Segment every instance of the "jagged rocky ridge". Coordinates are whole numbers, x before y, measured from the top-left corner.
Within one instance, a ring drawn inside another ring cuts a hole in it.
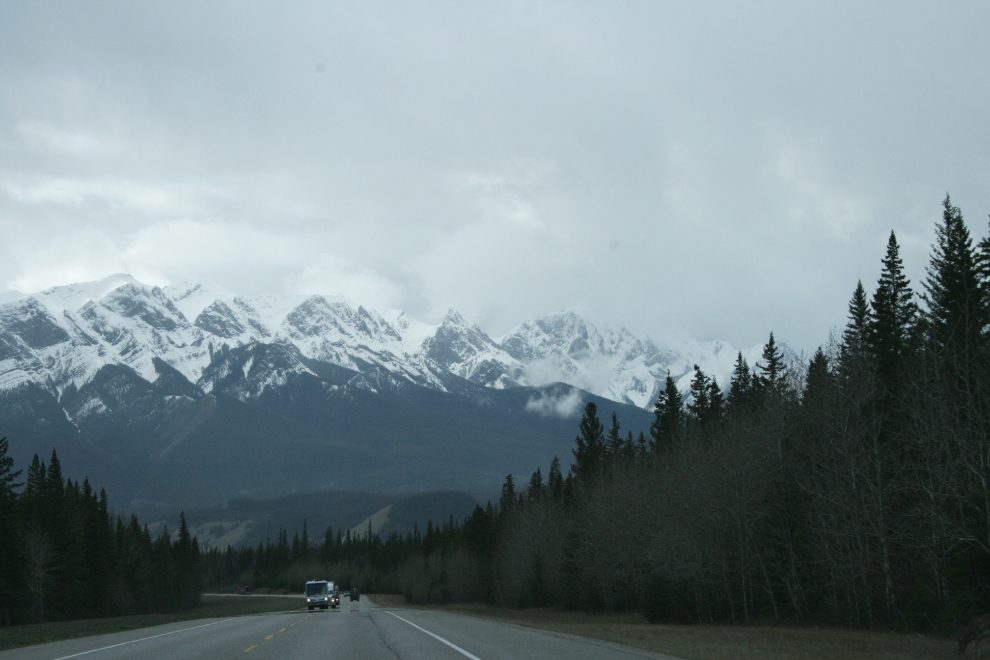
[[[242,399],[259,396],[269,387],[284,382],[288,374],[313,374],[312,360],[361,373],[358,382],[374,392],[377,383],[419,385],[443,391],[456,389],[460,380],[495,389],[563,382],[619,403],[650,409],[668,370],[686,391],[694,363],[726,385],[737,351],[724,341],[699,342],[683,338],[665,345],[636,337],[624,329],[597,328],[575,312],[563,312],[523,323],[497,340],[452,309],[438,326],[422,323],[395,309],[380,313],[332,296],[263,296],[246,299],[223,289],[196,284],[182,284],[161,288],[142,284],[127,275],[114,275],[100,281],[56,287],[0,305],[0,391],[32,384],[59,397],[67,390],[80,391],[106,365],[125,365],[149,382],[182,378],[207,395],[218,387],[235,389]],[[236,368],[223,353],[241,347],[254,347]],[[759,357],[759,345],[742,351],[751,364]],[[65,409],[70,420],[92,408]]]

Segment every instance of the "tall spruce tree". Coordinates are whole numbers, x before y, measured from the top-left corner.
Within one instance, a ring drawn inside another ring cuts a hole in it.
[[[923,285],[925,291],[922,297],[927,307],[924,316],[925,329],[930,345],[941,353],[944,359],[959,368],[968,369],[980,348],[982,336],[990,320],[990,302],[985,297],[980,275],[976,252],[959,208],[952,206],[950,198],[947,194],[943,204],[943,222],[936,226],[936,241]]]
[[[730,385],[726,400],[725,412],[728,417],[738,417],[748,406],[751,399],[752,377],[749,365],[739,351],[733,372],[730,378]]]
[[[832,376],[829,361],[820,345],[810,360],[806,376],[805,388],[802,397],[802,405],[806,406],[822,405],[832,391]]]
[[[869,312],[866,293],[861,280],[858,280],[853,295],[850,301],[846,327],[843,332],[843,341],[844,345],[855,350],[860,350],[865,345]]]
[[[177,538],[171,546],[171,560],[175,571],[174,592],[177,605],[184,608],[190,608],[199,601],[198,546],[194,548],[190,532],[182,510],[180,514],[180,524]],[[298,542],[298,536],[294,536],[294,541]]]
[[[24,515],[25,519],[29,519],[35,516],[39,501],[43,493],[46,479],[46,466],[39,458],[35,453],[28,468],[24,490],[21,495],[20,502],[24,511]]]
[[[24,484],[18,483],[16,481],[23,471],[21,470],[13,471],[14,463],[13,458],[8,455],[8,441],[6,437],[0,438],[0,497],[4,497],[13,498],[15,495],[14,490]]]
[[[840,348],[840,362],[844,375],[849,375],[861,369],[866,361],[867,355],[867,329],[869,321],[869,311],[866,293],[861,281],[858,281],[852,297],[849,302],[847,323],[842,335],[842,340]]]
[[[719,386],[715,377],[711,376],[708,380],[708,400],[709,408],[707,412],[708,422],[711,424],[716,424],[721,421],[724,411],[724,400],[721,388]]]
[[[548,494],[552,500],[558,502],[562,499],[563,493],[563,478],[559,458],[556,455],[551,462],[547,482],[547,488]]]
[[[572,450],[575,458],[574,471],[578,478],[592,478],[602,465],[605,452],[605,443],[604,428],[597,415],[597,405],[593,402],[588,402],[579,425],[579,434],[576,438],[576,448]]]
[[[686,406],[688,414],[688,418],[693,425],[700,426],[707,423],[710,410],[709,397],[709,385],[707,377],[697,364],[694,365],[695,374],[690,385],[690,392],[691,398],[689,402]]]
[[[783,353],[776,344],[772,331],[767,342],[764,347],[762,354],[763,364],[757,363],[757,367],[760,371],[758,378],[760,392],[762,396],[778,396],[783,392],[787,370],[783,358]]]
[[[633,431],[629,429],[626,439],[623,444],[622,453],[623,459],[630,461],[636,456],[636,446]]]
[[[702,427],[711,427],[721,421],[723,410],[723,396],[715,378],[707,376],[696,363],[695,367],[695,376],[691,384],[691,401],[687,405],[688,418],[692,424]]]
[[[685,420],[685,415],[683,399],[674,381],[668,371],[664,388],[660,393],[654,409],[655,417],[650,429],[650,449],[655,452],[664,452],[668,449],[681,437]]]
[[[527,500],[531,502],[539,501],[544,499],[546,495],[546,490],[544,484],[542,475],[539,467],[537,467],[530,480],[527,486]]]
[[[903,267],[895,234],[891,231],[880,277],[876,291],[872,299],[866,325],[865,339],[881,380],[889,386],[897,376],[909,352],[912,330],[917,318],[917,307],[913,300],[914,294],[910,287],[910,281],[904,276]]]
[[[516,500],[516,495],[513,477],[511,473],[506,476],[501,490],[499,502],[499,510],[500,514],[505,515],[515,508]]]
[[[611,426],[605,442],[605,453],[609,462],[615,462],[620,458],[623,452],[623,439],[620,433],[620,425],[615,411],[612,411]]]

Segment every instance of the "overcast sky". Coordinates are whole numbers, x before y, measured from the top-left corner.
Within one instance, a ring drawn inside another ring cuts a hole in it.
[[[428,323],[455,307],[495,337],[524,320],[567,308],[656,339],[681,328],[699,339],[724,338],[741,347],[764,342],[769,331],[796,349],[813,350],[844,317],[858,278],[872,295],[889,232],[896,231],[911,283],[920,286],[945,192],[960,206],[975,238],[987,235],[990,194],[990,2],[805,3],[567,2],[49,2],[0,0],[0,286],[27,292],[126,271],[150,285],[203,280],[243,293],[336,293],[376,309],[399,308]]]

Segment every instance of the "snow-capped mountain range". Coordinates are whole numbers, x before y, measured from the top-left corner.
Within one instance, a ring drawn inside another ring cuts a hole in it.
[[[125,365],[151,383],[161,376],[163,361],[208,394],[219,379],[230,378],[215,362],[218,352],[251,345],[274,345],[297,349],[302,358],[290,368],[300,373],[308,371],[307,359],[447,392],[452,376],[495,389],[563,382],[611,400],[650,410],[668,371],[686,392],[695,364],[727,386],[738,350],[721,340],[698,342],[686,337],[664,344],[636,337],[627,330],[596,327],[576,313],[565,311],[520,324],[503,337],[494,338],[452,309],[438,326],[419,322],[400,310],[377,312],[333,295],[241,297],[222,288],[186,282],[161,288],[140,283],[129,275],[118,274],[93,282],[58,286],[28,296],[7,290],[0,308],[0,392],[31,383],[59,398],[67,388],[81,389],[105,365]],[[264,391],[266,379],[285,377],[273,371],[241,392],[244,397]],[[761,345],[741,350],[750,365],[760,358]],[[254,366],[250,360],[240,366],[244,379],[251,379]]]

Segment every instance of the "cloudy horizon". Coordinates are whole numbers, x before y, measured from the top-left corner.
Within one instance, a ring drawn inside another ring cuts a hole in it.
[[[241,294],[336,294],[376,309],[400,308],[421,321],[436,324],[453,307],[496,337],[522,321],[572,308],[643,337],[684,330],[699,340],[720,338],[742,347],[764,342],[769,331],[796,350],[813,351],[844,318],[857,279],[872,293],[890,230],[896,231],[908,277],[919,291],[946,192],[962,210],[974,238],[988,235],[990,140],[985,122],[990,86],[990,6],[919,3],[792,5],[771,3],[310,3],[41,3],[0,6],[0,287],[28,293],[125,271],[146,284],[209,281]]]

